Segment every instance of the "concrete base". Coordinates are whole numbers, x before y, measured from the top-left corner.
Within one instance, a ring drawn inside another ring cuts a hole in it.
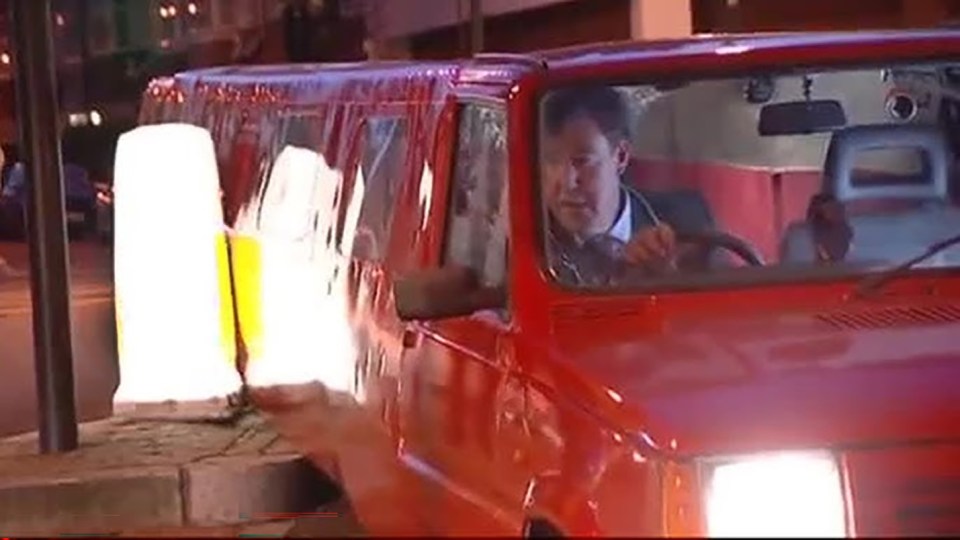
[[[302,457],[289,451],[259,417],[251,416],[231,426],[116,419],[81,425],[81,447],[77,451],[58,455],[36,455],[36,434],[0,441],[0,528],[5,535],[120,534],[126,531],[215,527],[244,524],[271,524],[274,530],[297,515],[311,512],[331,497],[329,484]]]
[[[239,398],[239,393],[229,396],[217,397],[206,400],[194,401],[177,401],[142,403],[118,401],[114,401],[113,406],[114,416],[130,420],[159,421],[179,422],[184,421],[203,421],[227,423],[234,421],[241,410],[237,405]]]

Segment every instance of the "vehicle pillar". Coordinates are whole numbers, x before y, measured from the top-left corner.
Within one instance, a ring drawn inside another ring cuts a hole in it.
[[[692,11],[691,0],[631,0],[631,40],[647,40],[685,37],[692,34]]]

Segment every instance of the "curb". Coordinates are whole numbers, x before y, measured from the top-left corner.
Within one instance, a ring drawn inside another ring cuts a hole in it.
[[[0,276],[12,279],[24,277],[28,276],[29,272],[17,269],[12,266],[4,257],[0,257]]]
[[[0,528],[6,536],[45,535],[55,531],[68,531],[89,534],[115,534],[124,530],[181,527],[208,527],[270,521],[271,517],[310,512],[330,496],[328,483],[301,455],[284,453],[249,456],[220,456],[182,465],[124,468],[82,472],[54,478],[30,478],[7,481],[0,479]]]

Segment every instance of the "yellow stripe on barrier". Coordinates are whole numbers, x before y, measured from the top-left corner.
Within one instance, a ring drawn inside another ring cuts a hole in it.
[[[234,275],[235,297],[240,334],[246,347],[249,362],[254,362],[263,357],[263,321],[261,296],[262,292],[261,251],[259,241],[252,236],[236,235],[231,238],[231,252]]]

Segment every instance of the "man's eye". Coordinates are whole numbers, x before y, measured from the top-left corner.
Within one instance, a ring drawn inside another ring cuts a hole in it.
[[[589,165],[592,161],[590,156],[584,155],[582,156],[574,156],[571,160],[572,165],[577,168],[583,167]]]
[[[558,166],[562,165],[564,161],[563,157],[556,155],[548,155],[550,154],[544,156],[544,161],[547,165],[554,166]]]

